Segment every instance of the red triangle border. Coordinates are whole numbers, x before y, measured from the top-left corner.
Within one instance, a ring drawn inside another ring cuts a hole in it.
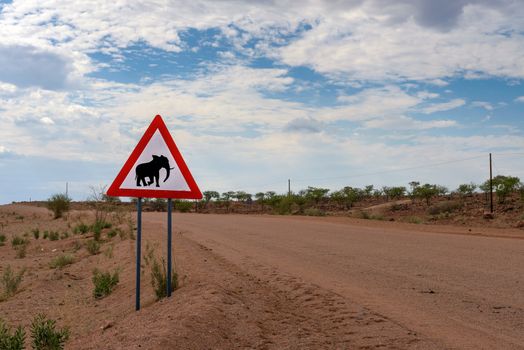
[[[107,196],[124,197],[165,198],[190,199],[202,199],[202,194],[195,181],[162,118],[160,115],[156,115],[148,128],[129,157],[113,182],[107,191]],[[190,190],[188,191],[166,190],[121,189],[120,187],[127,176],[131,172],[134,165],[142,153],[154,134],[158,129],[166,144],[174,158]]]

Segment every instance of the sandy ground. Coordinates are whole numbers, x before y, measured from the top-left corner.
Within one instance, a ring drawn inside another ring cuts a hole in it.
[[[103,244],[102,252],[112,245],[113,257],[102,254],[91,256],[83,248],[73,253],[74,241],[84,242],[88,237],[75,236],[59,241],[32,240],[25,259],[16,259],[10,244],[0,248],[0,266],[28,267],[21,291],[0,304],[0,316],[10,324],[29,324],[36,312],[44,312],[70,328],[72,336],[67,349],[440,349],[524,349],[524,236],[522,230],[490,230],[403,224],[341,218],[312,218],[235,215],[174,214],[174,251],[181,284],[170,299],[155,303],[147,266],[143,265],[142,310],[134,313],[134,240],[116,238]],[[51,220],[45,208],[1,207],[2,212],[26,216],[22,223],[11,216],[2,230],[20,234],[35,226],[67,226],[67,221]],[[165,253],[166,213],[145,213],[143,243],[153,246],[158,256]],[[96,301],[92,296],[91,270],[95,267],[107,270],[120,269],[120,283],[110,296]],[[61,252],[72,252],[76,263],[60,270],[49,269],[48,262]]]

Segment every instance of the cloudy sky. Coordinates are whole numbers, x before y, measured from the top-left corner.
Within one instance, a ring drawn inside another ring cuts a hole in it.
[[[386,185],[407,185],[409,181],[439,183],[452,189],[462,182],[482,182],[488,175],[487,163],[489,151],[494,154],[495,173],[524,177],[524,6],[521,0],[454,0],[238,1],[78,1],[14,0],[0,3],[0,202],[48,198],[52,193],[63,192],[67,181],[73,199],[86,199],[89,186],[110,184],[155,115],[161,114],[202,190],[286,191],[289,177],[294,191],[311,185],[336,189],[343,186]]]

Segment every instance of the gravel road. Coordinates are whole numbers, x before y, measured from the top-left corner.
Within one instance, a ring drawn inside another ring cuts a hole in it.
[[[524,349],[524,239],[429,232],[422,226],[398,226],[385,222],[368,226],[345,219],[233,215],[197,215],[175,214],[173,223],[176,232],[186,239],[196,242],[227,261],[256,276],[266,277],[272,274],[276,282],[286,276],[317,287],[346,301],[367,309],[391,323],[417,337],[419,348],[498,349]],[[150,220],[157,220],[156,214]]]

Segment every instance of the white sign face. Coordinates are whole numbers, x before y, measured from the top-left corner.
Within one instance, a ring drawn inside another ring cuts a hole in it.
[[[185,180],[172,154],[162,136],[157,129],[150,140],[125,178],[120,187],[121,189],[160,190],[190,191],[190,187]]]

